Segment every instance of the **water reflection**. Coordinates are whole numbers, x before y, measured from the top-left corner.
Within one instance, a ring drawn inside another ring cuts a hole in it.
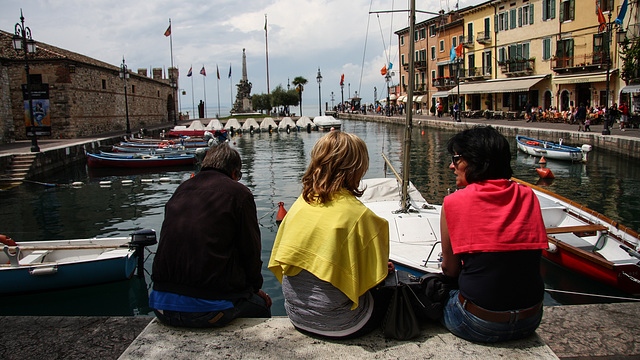
[[[85,164],[77,164],[38,181],[62,184],[51,188],[29,183],[3,192],[0,199],[0,232],[19,240],[48,239],[68,239],[98,236],[127,235],[134,230],[149,228],[160,230],[163,219],[164,206],[179,184],[188,179],[197,167],[166,168],[159,172],[101,169],[87,169]],[[312,145],[323,133],[260,133],[236,137],[231,141],[243,158],[243,182],[254,193],[261,227],[264,288],[274,300],[273,315],[284,315],[283,299],[279,283],[266,266],[277,230],[275,219],[278,202],[282,201],[288,209],[301,192],[300,180],[307,166]],[[640,163],[594,149],[587,164],[570,164],[547,159],[547,166],[557,178],[547,186],[550,190],[591,208],[634,229],[640,229]],[[32,295],[2,296],[3,302],[15,304],[0,311],[4,315],[148,315],[147,292],[150,281],[148,274],[144,279],[135,278],[124,282]],[[449,191],[455,190],[455,180],[448,167],[450,159],[446,150],[446,142],[454,133],[414,128],[410,161],[412,181],[428,201],[440,204]],[[366,177],[393,177],[381,156],[385,153],[396,169],[401,173],[402,145],[405,127],[371,122],[344,121],[344,130],[361,136],[369,147],[370,167]],[[543,268],[547,288],[622,296],[618,291],[571,273],[546,262]],[[516,151],[515,139],[509,139],[512,145],[514,176],[531,183],[538,183],[537,159]],[[546,295],[545,304],[596,302],[600,300],[590,297],[554,293]],[[145,264],[146,271],[151,271],[152,255]],[[68,186],[76,180],[86,184],[80,187]],[[112,181],[111,186],[102,187],[99,181]],[[121,180],[133,180],[133,185],[123,185]],[[53,306],[41,307],[42,302]],[[161,183],[161,177],[169,180]]]

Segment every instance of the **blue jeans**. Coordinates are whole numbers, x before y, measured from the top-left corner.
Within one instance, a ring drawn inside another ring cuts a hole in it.
[[[233,301],[234,307],[220,311],[198,312],[186,312],[166,310],[153,310],[157,318],[163,323],[168,325],[181,327],[200,328],[221,327],[226,325],[235,318],[271,318],[270,310],[266,305],[266,301],[255,293],[248,299],[242,299]]]
[[[442,321],[444,325],[450,332],[459,337],[470,341],[487,343],[511,340],[523,338],[533,334],[538,327],[541,321],[543,312],[542,307],[537,314],[525,319],[512,322],[492,322],[481,319],[463,309],[458,296],[459,290],[452,290],[444,311]]]

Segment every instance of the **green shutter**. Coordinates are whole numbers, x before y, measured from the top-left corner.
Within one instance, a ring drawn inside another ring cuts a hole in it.
[[[499,28],[498,23],[498,15],[494,15],[494,26],[495,32],[498,32]]]
[[[518,8],[518,27],[522,27],[522,8]]]
[[[542,20],[545,21],[549,18],[548,11],[548,0],[543,0],[542,5]]]
[[[564,21],[564,6],[562,6],[562,2],[560,3],[559,16],[559,20],[560,22]]]
[[[511,9],[510,20],[511,24],[510,29],[515,29],[517,25],[517,20],[516,15],[517,17],[516,9]]]
[[[529,43],[525,43],[524,42],[523,47],[522,55],[524,59],[529,59]]]
[[[550,14],[549,18],[554,19],[555,19],[555,13],[556,9],[555,8],[556,0],[550,0],[550,8],[549,10]]]
[[[570,20],[575,20],[575,0],[570,0]]]
[[[529,14],[530,20],[529,18],[529,23],[531,26],[534,22],[534,6],[535,5],[531,4],[529,6]]]

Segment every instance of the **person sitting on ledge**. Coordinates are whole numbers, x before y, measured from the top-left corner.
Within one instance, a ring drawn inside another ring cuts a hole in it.
[[[351,338],[363,335],[379,327],[388,307],[390,293],[372,288],[384,280],[388,273],[389,239],[388,221],[377,216],[357,199],[364,191],[357,189],[368,168],[369,161],[366,143],[357,136],[337,131],[332,131],[317,141],[312,150],[310,164],[302,179],[303,188],[302,194],[291,207],[280,226],[276,237],[268,266],[282,284],[286,312],[296,329],[304,333],[327,338]]]
[[[168,325],[199,328],[224,326],[236,318],[270,318],[271,299],[261,288],[263,284],[261,253],[261,239],[254,197],[248,188],[240,183],[242,162],[239,154],[226,141],[208,150],[200,172],[180,185],[165,206],[165,215],[160,238],[152,269],[153,290],[149,297],[149,304],[160,321]]]
[[[511,155],[509,142],[491,126],[472,128],[459,133],[449,140],[448,149],[452,156],[450,167],[456,176],[456,185],[464,188],[445,197],[441,213],[442,269],[445,275],[458,278],[459,290],[451,290],[441,322],[455,335],[474,342],[496,342],[522,338],[533,334],[539,325],[543,314],[542,303],[544,292],[544,285],[540,271],[541,250],[548,247],[545,228],[538,199],[530,188],[512,181]]]

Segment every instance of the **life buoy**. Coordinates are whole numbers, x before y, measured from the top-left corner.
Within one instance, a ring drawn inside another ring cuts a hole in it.
[[[175,145],[175,142],[170,140],[171,141],[166,142],[170,145]]]
[[[529,145],[538,146],[539,144],[539,142],[535,141],[530,141],[532,140],[528,141],[527,140],[527,145]]]

